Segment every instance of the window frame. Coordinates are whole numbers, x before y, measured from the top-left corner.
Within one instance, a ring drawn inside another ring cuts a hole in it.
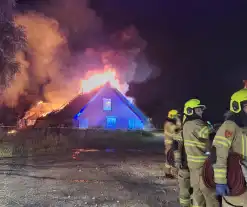
[[[115,116],[106,116],[106,127],[109,128],[116,128],[117,121],[117,117]],[[114,124],[110,124],[109,121],[111,120],[115,120],[112,122]]]
[[[112,99],[110,98],[104,98],[102,99],[103,105],[103,111],[112,111]],[[109,101],[110,101],[110,107],[108,108],[106,108],[106,102]]]

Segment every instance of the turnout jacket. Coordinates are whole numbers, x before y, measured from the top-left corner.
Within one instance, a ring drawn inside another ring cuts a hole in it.
[[[168,152],[168,151],[172,149],[175,140],[176,141],[182,141],[181,126],[181,125],[174,122],[168,121],[166,121],[164,127],[164,137],[165,153],[166,157]],[[178,150],[174,150],[174,156],[175,162],[181,162],[181,155],[180,150],[176,149]]]
[[[185,151],[187,156],[188,167],[194,169],[201,168],[203,165],[207,157],[206,153],[209,149],[210,139],[210,135],[212,131],[212,130],[207,123],[206,123],[202,120],[198,118],[199,119],[190,120],[186,121],[183,126],[183,134]]]
[[[242,155],[244,160],[247,160],[247,129],[239,127],[234,121],[230,120],[226,120],[221,126],[217,132],[213,142],[213,145],[216,149],[216,162],[213,166],[214,170],[214,177],[215,183],[222,184],[227,184],[227,165],[228,155],[230,151]]]

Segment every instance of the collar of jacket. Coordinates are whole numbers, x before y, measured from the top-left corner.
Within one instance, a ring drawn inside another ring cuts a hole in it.
[[[186,118],[183,124],[187,122],[188,121],[198,120],[197,119],[203,120],[201,117],[195,114],[194,115],[188,116],[186,116]]]
[[[232,112],[227,112],[225,115],[225,121],[229,120],[235,122],[238,126],[242,128],[242,127],[246,127],[247,125],[247,123],[245,123],[247,119],[247,116],[243,113],[245,112],[241,112],[237,114]]]

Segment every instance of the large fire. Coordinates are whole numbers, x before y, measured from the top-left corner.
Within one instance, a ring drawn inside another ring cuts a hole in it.
[[[108,83],[113,87],[119,89],[117,90],[121,90],[121,86],[119,81],[117,78],[116,72],[114,69],[110,68],[102,72],[96,71],[90,71],[86,74],[85,79],[84,78],[81,82],[82,93],[88,93],[95,89],[97,89]]]
[[[113,87],[121,91],[121,85],[117,77],[117,73],[116,72],[113,68],[110,68],[103,71],[88,71],[85,76],[85,78],[81,80],[81,91],[78,92],[84,94],[89,93],[94,90],[99,88],[108,83]],[[22,125],[27,126],[34,125],[37,119],[41,117],[45,117],[48,114],[53,111],[58,111],[64,108],[68,103],[55,103],[57,104],[47,102],[39,101],[25,113],[25,115],[19,122],[19,127],[21,128],[24,126]]]
[[[56,104],[52,103],[48,103],[41,101],[39,101],[34,105],[26,112],[24,117],[20,120],[19,121],[18,125],[21,129],[22,128],[26,126],[30,126],[34,125],[37,119],[41,117],[45,117],[48,114],[53,111],[60,110],[66,106],[66,104],[64,103],[58,103]]]
[[[44,117],[49,113],[52,111],[58,110],[64,107],[65,105],[62,103],[53,104],[44,102],[42,101],[40,101],[34,105],[29,111],[27,111],[24,117],[24,118],[33,117],[35,120],[35,118]]]

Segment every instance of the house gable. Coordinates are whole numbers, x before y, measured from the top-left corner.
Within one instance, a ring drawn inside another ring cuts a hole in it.
[[[108,86],[105,86],[85,105],[75,117],[78,120],[89,126],[94,127],[100,126],[102,127],[107,125],[107,124],[117,119],[116,128],[129,128],[130,123],[134,121],[135,125],[134,128],[138,127],[138,122],[141,129],[148,119],[132,104],[118,91]],[[104,101],[108,101],[111,105],[110,110],[104,110]]]

